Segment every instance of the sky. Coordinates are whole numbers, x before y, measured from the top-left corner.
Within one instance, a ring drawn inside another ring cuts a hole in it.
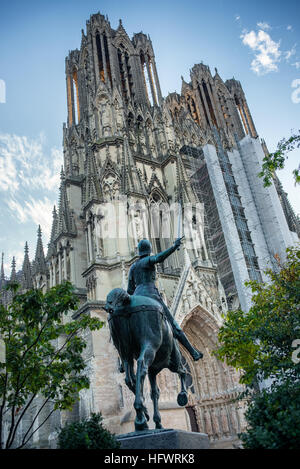
[[[51,228],[53,204],[57,204],[60,170],[62,163],[62,127],[67,117],[65,78],[65,58],[69,51],[80,47],[82,29],[86,30],[86,22],[92,14],[99,12],[109,17],[112,28],[117,29],[120,18],[129,36],[141,31],[151,36],[163,96],[181,89],[181,75],[189,82],[189,72],[195,63],[202,62],[209,65],[213,75],[215,66],[224,81],[233,77],[241,81],[259,136],[264,138],[270,151],[274,151],[279,140],[300,129],[300,2],[296,0],[266,0],[246,2],[226,0],[205,1],[199,0],[124,0],[96,1],[92,0],[8,1],[0,0],[0,251],[5,253],[5,273],[9,276],[12,256],[16,256],[17,268],[21,268],[24,255],[24,243],[28,241],[30,258],[34,259],[38,224],[42,227],[44,247],[46,252]],[[296,213],[300,213],[299,189],[294,186],[292,171],[299,165],[299,150],[290,153],[285,169],[277,173]]]

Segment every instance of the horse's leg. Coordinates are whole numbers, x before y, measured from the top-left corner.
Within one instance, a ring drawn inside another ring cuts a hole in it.
[[[177,397],[177,401],[178,405],[183,406],[187,405],[188,399],[188,398],[186,386],[186,370],[182,363],[182,357],[179,349],[177,344],[174,339],[171,361],[171,365],[169,367],[170,371],[177,373],[179,375],[181,383],[181,391],[178,395]]]
[[[148,428],[144,412],[145,407],[143,403],[143,392],[144,382],[149,366],[153,361],[155,354],[151,346],[152,345],[148,343],[143,345],[140,355],[137,361],[136,385],[136,389],[134,407],[136,411],[135,430],[143,430]]]
[[[124,361],[125,374],[126,374],[125,378],[125,382],[128,388],[135,394],[136,394],[136,378],[134,372],[134,370],[133,361],[127,362]],[[147,421],[149,421],[150,417],[149,418],[149,413],[146,407],[143,404],[143,411],[145,415]]]
[[[135,382],[133,370],[133,362],[129,362],[125,361],[122,363],[124,364],[125,374],[125,382],[128,388],[135,394]]]
[[[148,375],[151,387],[151,397],[153,404],[153,409],[154,411],[153,416],[153,420],[155,423],[156,429],[159,429],[163,428],[161,424],[161,417],[159,411],[158,404],[160,393],[159,389],[156,382],[156,377],[157,373],[155,372],[150,368],[149,369]]]
[[[188,398],[186,386],[186,371],[181,362],[181,356],[180,358],[180,362],[179,367],[177,373],[179,374],[181,383],[181,391],[178,395],[177,397],[177,401],[180,406],[185,406],[188,402]]]

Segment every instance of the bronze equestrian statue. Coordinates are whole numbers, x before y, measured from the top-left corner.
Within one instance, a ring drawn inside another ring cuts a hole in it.
[[[108,294],[105,308],[109,315],[109,325],[113,342],[116,347],[121,358],[125,371],[125,382],[129,388],[135,395],[134,407],[136,411],[135,427],[136,431],[148,429],[149,414],[144,404],[144,397],[143,393],[145,376],[148,374],[151,390],[151,396],[154,412],[153,419],[157,429],[162,428],[160,414],[158,409],[159,391],[156,382],[156,376],[162,369],[167,368],[179,374],[181,382],[181,390],[177,398],[178,405],[185,406],[188,400],[185,382],[186,371],[182,363],[182,357],[177,342],[174,338],[171,327],[165,317],[162,305],[153,298],[135,295],[131,296],[124,290],[118,287]],[[137,363],[136,374],[134,372],[134,359]]]
[[[155,256],[151,256],[151,244],[146,240],[142,240],[138,245],[140,258],[130,269],[128,287],[128,293],[118,287],[108,294],[105,308],[109,315],[109,325],[113,341],[120,355],[125,373],[125,381],[130,390],[135,394],[134,406],[136,411],[135,427],[136,431],[148,428],[147,422],[149,418],[148,411],[144,404],[143,390],[145,377],[148,373],[151,389],[151,398],[153,402],[154,414],[153,419],[157,428],[162,428],[160,415],[158,408],[159,390],[156,384],[156,376],[162,369],[167,368],[179,374],[181,382],[181,391],[178,395],[177,400],[178,404],[184,407],[187,403],[187,394],[185,382],[186,371],[182,363],[182,357],[175,337],[188,349],[195,361],[203,357],[202,353],[193,348],[167,308],[154,284],[155,278],[155,263],[162,262],[173,252],[180,247],[181,239],[177,239],[171,248]],[[137,370],[134,374],[134,360],[137,360]]]
[[[165,304],[158,290],[155,285],[156,273],[155,264],[159,263],[163,263],[165,259],[169,257],[173,252],[180,248],[182,238],[178,238],[170,248],[160,253],[151,256],[151,243],[146,239],[141,240],[138,245],[139,258],[131,267],[129,272],[128,287],[127,292],[131,295],[140,295],[150,297],[158,301],[163,307],[166,317],[172,328],[174,337],[181,343],[190,354],[195,361],[200,360],[204,355],[193,347],[184,333],[173,317],[171,313]]]

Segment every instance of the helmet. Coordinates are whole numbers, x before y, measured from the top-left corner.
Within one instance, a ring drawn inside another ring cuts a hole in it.
[[[142,239],[138,244],[138,253],[140,257],[146,255],[150,255],[152,250],[152,248],[151,243],[146,239]]]

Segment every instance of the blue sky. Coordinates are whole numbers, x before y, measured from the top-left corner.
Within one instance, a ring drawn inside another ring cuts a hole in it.
[[[189,82],[189,71],[194,64],[202,61],[210,66],[212,73],[215,66],[224,80],[234,77],[241,81],[259,135],[265,139],[270,151],[275,149],[278,141],[300,127],[300,33],[299,29],[300,1],[238,1],[154,0],[150,1],[122,0],[98,1],[88,0],[16,1],[0,3],[0,250],[5,252],[5,269],[9,275],[12,255],[17,256],[17,268],[21,267],[25,241],[29,241],[30,257],[34,257],[37,226],[41,222],[45,250],[48,241],[53,204],[57,202],[60,166],[62,162],[62,125],[67,115],[64,63],[68,51],[80,47],[81,33],[90,15],[99,11],[108,16],[112,27],[117,28],[120,17],[129,36],[141,31],[151,36],[163,95],[176,90],[180,91],[181,75]],[[289,158],[285,170],[278,172],[295,211],[300,212],[299,189],[294,187],[291,171],[299,164],[299,152],[293,152]]]

